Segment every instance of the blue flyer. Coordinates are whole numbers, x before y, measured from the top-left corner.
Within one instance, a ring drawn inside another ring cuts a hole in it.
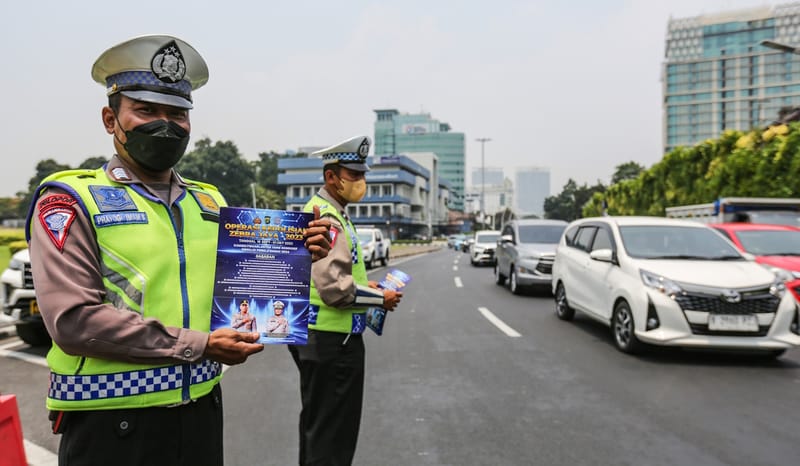
[[[304,233],[313,217],[312,213],[263,209],[223,207],[220,211],[220,221],[211,323],[211,331],[221,328],[233,328],[243,332],[258,332],[261,336],[259,342],[266,344],[306,344],[308,336],[308,316],[311,273],[311,256],[304,244]]]
[[[411,277],[406,273],[397,269],[391,269],[386,275],[383,280],[378,283],[379,288],[384,289],[390,289],[400,291],[404,289],[407,284],[411,281]],[[366,325],[378,335],[382,335],[387,315],[387,311],[381,308],[369,308],[366,313]]]

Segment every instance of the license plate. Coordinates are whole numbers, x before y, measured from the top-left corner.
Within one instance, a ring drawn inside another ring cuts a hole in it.
[[[759,329],[758,321],[755,315],[712,315],[709,316],[708,326],[709,330],[724,331],[748,331],[757,332]]]
[[[39,310],[38,305],[36,300],[32,300],[30,303],[30,313],[31,315],[38,314],[39,312]]]

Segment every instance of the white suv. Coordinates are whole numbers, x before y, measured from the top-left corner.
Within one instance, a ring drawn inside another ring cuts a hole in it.
[[[607,217],[579,219],[569,225],[556,250],[552,283],[556,304],[556,315],[563,320],[572,320],[576,310],[611,327],[615,345],[623,352],[634,353],[645,343],[679,347],[740,349],[756,351],[775,357],[800,344],[798,305],[781,280],[772,272],[741,254],[733,244],[709,227],[693,221],[652,217]]]
[[[28,249],[23,249],[13,255],[8,267],[0,276],[1,285],[0,289],[3,311],[14,320],[17,334],[25,342],[32,345],[46,345],[50,343],[50,338],[44,326],[36,301]]]
[[[495,230],[483,230],[475,233],[473,242],[469,244],[470,261],[471,265],[475,266],[483,264],[494,264],[495,258],[495,251],[497,243],[500,238],[500,232]]]

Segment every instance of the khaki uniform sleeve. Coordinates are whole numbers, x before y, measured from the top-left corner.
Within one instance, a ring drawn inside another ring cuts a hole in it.
[[[356,295],[356,285],[352,275],[352,261],[350,246],[347,241],[342,226],[334,216],[323,216],[331,220],[332,225],[337,231],[337,236],[332,248],[327,256],[313,263],[311,269],[311,276],[315,287],[323,302],[331,307],[340,308],[348,307],[354,303]]]
[[[39,219],[39,204],[33,211],[31,224],[30,255],[37,300],[47,329],[56,344],[68,354],[137,363],[158,364],[193,361],[200,359],[207,345],[208,334],[192,330],[165,326],[153,318],[143,318],[139,313],[118,309],[104,301],[105,293],[101,272],[99,253],[93,229],[79,204],[74,204],[76,217],[67,231],[62,251],[53,241]],[[42,197],[63,191],[51,188]]]

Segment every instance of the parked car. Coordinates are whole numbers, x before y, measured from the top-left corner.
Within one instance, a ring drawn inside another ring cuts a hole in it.
[[[500,231],[494,230],[483,230],[475,233],[474,240],[470,245],[469,251],[470,255],[470,263],[474,266],[488,264],[494,264],[495,258],[495,251],[500,235]]]
[[[17,334],[21,340],[33,346],[48,345],[50,342],[50,338],[45,327],[36,301],[28,248],[24,249],[13,254],[7,269],[2,272],[0,279],[2,283],[0,299],[2,303],[2,310],[14,320]]]
[[[732,244],[706,225],[694,221],[656,217],[608,217],[579,219],[570,224],[556,250],[552,284],[556,303],[556,315],[563,320],[571,320],[578,310],[610,327],[616,347],[623,352],[634,353],[641,349],[643,343],[678,347],[753,350],[778,358],[787,349],[800,345],[797,304],[781,279],[764,267],[745,257]]]
[[[379,261],[384,267],[389,263],[391,240],[383,235],[383,232],[379,229],[375,228],[357,227],[357,234],[362,247],[362,251],[366,268],[370,269]]]
[[[557,220],[531,219],[516,219],[510,221],[502,227],[500,239],[496,245],[494,273],[495,281],[498,285],[504,285],[507,279],[511,293],[520,294],[525,288],[536,287],[549,289],[551,284],[551,273],[556,246],[567,225],[567,221]]]
[[[464,234],[460,234],[455,237],[453,244],[453,249],[457,251],[462,251],[463,253],[463,246],[464,244],[467,240],[467,236]]]
[[[800,300],[800,228],[786,225],[742,223],[723,223],[710,225],[731,241],[741,251],[755,256],[755,261],[765,266],[784,279],[787,287],[798,300]]]

